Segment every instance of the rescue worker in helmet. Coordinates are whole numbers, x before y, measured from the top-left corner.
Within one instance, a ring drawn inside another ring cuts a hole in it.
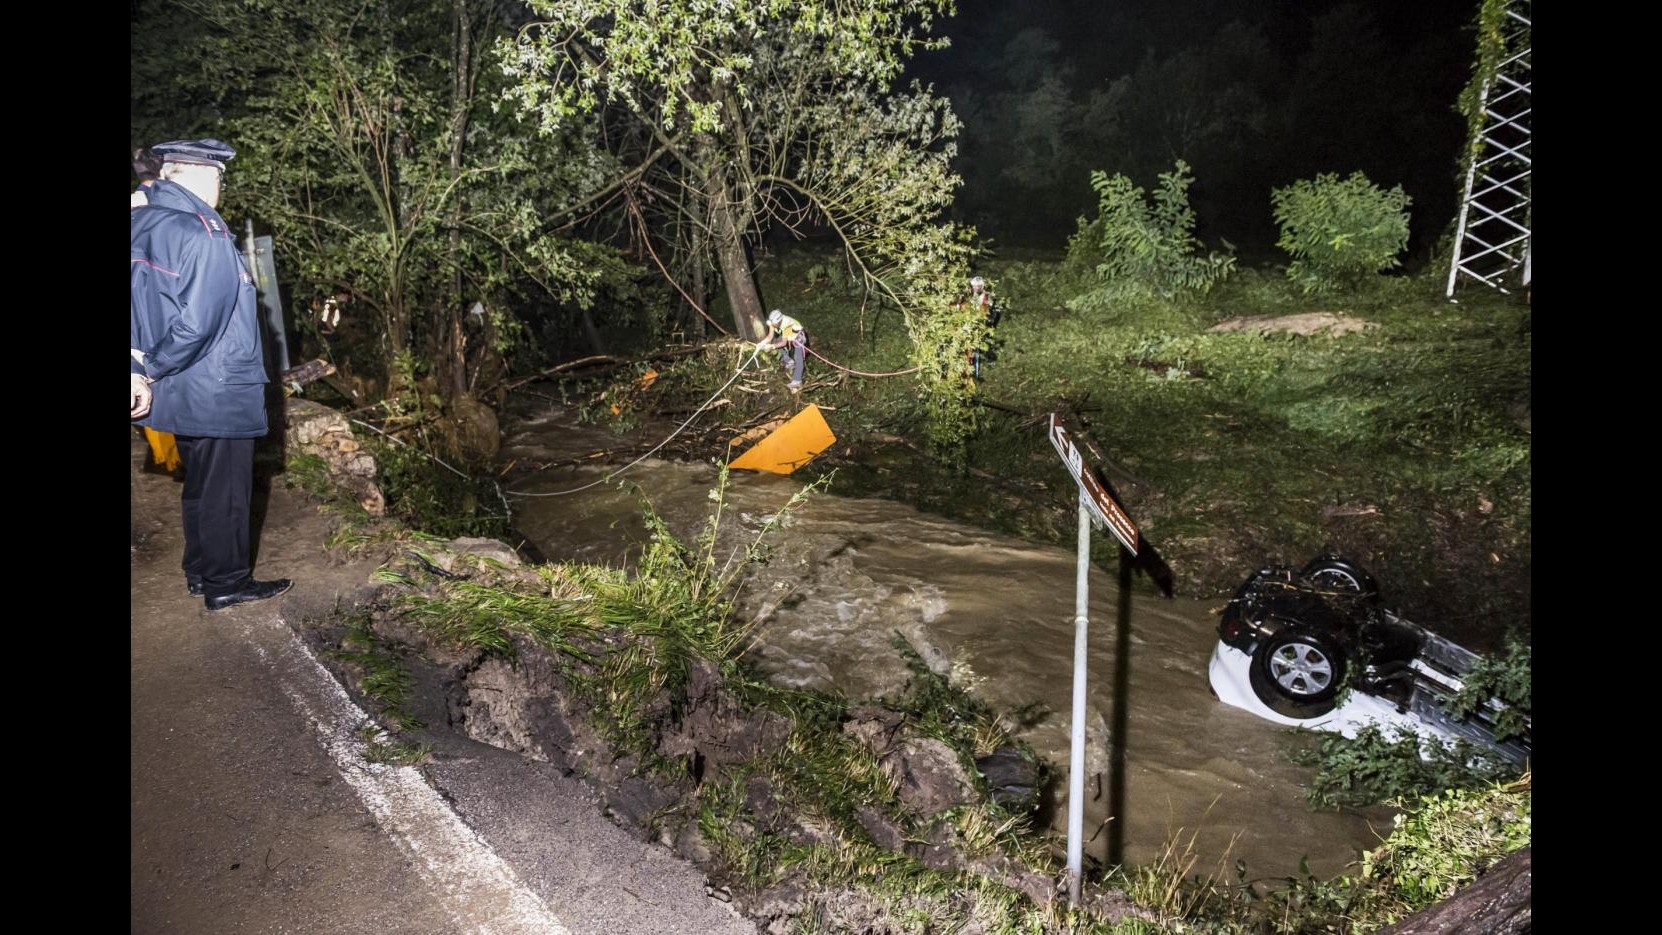
[[[980,276],[975,276],[970,279],[970,295],[966,301],[973,307],[982,310],[984,314],[983,322],[989,333],[989,345],[991,331],[996,327],[1002,314],[984,278]],[[992,352],[989,346],[971,348],[967,356],[972,379],[979,380],[983,363],[992,359]],[[965,304],[962,300],[957,307],[962,308]]]
[[[756,343],[759,350],[778,350],[782,364],[791,375],[789,390],[794,393],[800,390],[802,383],[808,337],[801,323],[777,309],[770,311],[767,320],[767,333]]]

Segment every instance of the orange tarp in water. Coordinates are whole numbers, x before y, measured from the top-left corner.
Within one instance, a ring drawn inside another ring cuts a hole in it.
[[[730,468],[763,471],[781,474],[789,474],[835,443],[836,439],[816,405],[810,405],[728,464]]]
[[[158,431],[145,426],[144,431],[151,450],[154,462],[165,470],[171,472],[177,469],[181,463],[181,458],[176,445],[175,437],[172,433]]]

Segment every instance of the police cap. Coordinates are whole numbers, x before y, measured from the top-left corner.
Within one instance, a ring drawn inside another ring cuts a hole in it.
[[[224,163],[235,157],[235,149],[216,139],[209,138],[197,140],[178,140],[151,145],[150,150],[161,157],[164,163],[183,163],[208,165],[224,169]]]

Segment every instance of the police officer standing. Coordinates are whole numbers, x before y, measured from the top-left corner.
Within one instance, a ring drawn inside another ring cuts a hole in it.
[[[236,152],[217,139],[170,141],[149,148],[162,159],[160,176],[148,189],[147,205],[131,210],[131,416],[147,427],[175,434],[185,468],[182,507],[185,546],[182,564],[190,594],[202,596],[209,611],[269,598],[289,590],[291,580],[257,581],[251,576],[249,524],[255,440],[268,434],[265,399],[266,374],[255,286],[226,224],[217,211],[226,163]]]

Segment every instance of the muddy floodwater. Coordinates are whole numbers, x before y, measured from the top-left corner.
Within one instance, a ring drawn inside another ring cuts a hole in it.
[[[889,500],[837,496],[834,478],[828,491],[816,491],[768,537],[769,559],[744,585],[738,613],[755,626],[751,654],[759,669],[780,684],[838,691],[853,699],[897,692],[906,682],[906,667],[892,644],[898,632],[940,670],[1003,712],[1037,704],[1050,713],[1020,734],[1058,768],[1051,808],[1056,829],[1065,832],[1073,657],[1076,554],[1068,549],[1034,544],[933,516]],[[1163,599],[1140,580],[1131,599],[1122,840],[1124,859],[1137,865],[1156,861],[1169,843],[1196,859],[1190,873],[1233,875],[1243,859],[1251,879],[1294,875],[1302,858],[1319,877],[1335,876],[1389,832],[1389,812],[1312,812],[1301,789],[1311,770],[1287,762],[1288,730],[1216,701],[1208,688],[1206,667],[1215,639],[1217,602]],[[515,525],[551,560],[617,565],[645,538],[640,505],[643,494],[683,541],[690,541],[713,513],[716,466],[647,459],[616,480],[564,495],[514,497]],[[626,443],[551,407],[509,424],[505,458],[515,459],[507,487],[521,493],[554,494],[587,486],[618,467],[536,467]],[[1108,814],[1107,725],[1114,723],[1116,575],[1095,566],[1091,572],[1086,837],[1098,831]],[[804,485],[791,477],[735,472],[727,489],[716,554],[725,557],[755,540],[763,524]],[[1086,855],[1104,859],[1109,835],[1104,830],[1086,845]]]

